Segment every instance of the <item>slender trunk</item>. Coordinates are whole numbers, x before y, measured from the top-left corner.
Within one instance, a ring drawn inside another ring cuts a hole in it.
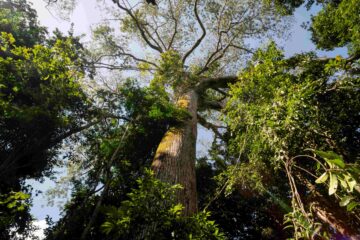
[[[163,181],[173,184],[182,184],[183,189],[178,192],[177,195],[178,202],[184,206],[184,215],[187,216],[191,215],[197,211],[196,179],[195,174],[196,141],[197,135],[197,111],[198,97],[195,91],[191,90],[180,96],[177,102],[178,106],[185,109],[190,113],[191,117],[182,124],[178,126],[173,127],[166,132],[158,147],[152,164],[152,168],[158,178]]]

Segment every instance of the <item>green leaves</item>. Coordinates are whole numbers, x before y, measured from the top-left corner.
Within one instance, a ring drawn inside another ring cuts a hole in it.
[[[154,86],[162,88],[171,87],[173,90],[181,85],[186,85],[186,81],[182,61],[181,56],[178,51],[173,50],[169,50],[161,54],[161,57],[159,63],[159,68],[154,77],[151,83]]]
[[[284,215],[284,222],[283,224],[285,225],[284,229],[293,228],[295,232],[294,233],[295,238],[293,239],[312,239],[316,235],[321,235],[320,231],[322,226],[319,222],[315,222],[308,216],[304,216],[304,214],[298,208],[294,208],[292,211]]]
[[[134,188],[127,195],[129,200],[122,201],[119,208],[111,206],[104,207],[103,211],[106,215],[106,220],[101,226],[102,231],[106,234],[116,238],[133,239],[141,235],[145,239],[187,239],[191,235],[193,239],[224,239],[224,235],[219,230],[214,221],[208,221],[209,213],[207,212],[197,214],[192,217],[185,217],[181,215],[183,206],[175,201],[177,192],[181,189],[181,185],[171,185],[156,179],[151,171],[146,170],[145,175],[137,180],[138,188]]]
[[[315,182],[318,184],[326,183],[329,176],[328,190],[328,194],[331,195],[336,194],[341,196],[341,199],[339,203],[340,206],[344,207],[346,206],[348,211],[352,211],[354,208],[360,204],[355,196],[351,195],[354,191],[355,186],[358,184],[355,177],[358,171],[359,167],[354,164],[349,165],[344,162],[341,156],[331,151],[314,151],[317,155],[322,157],[325,161],[325,164],[329,167]],[[341,187],[342,191],[339,191],[339,182]]]
[[[356,197],[350,196],[346,196],[342,198],[339,204],[339,205],[343,207],[348,205],[350,202],[350,201],[354,199]]]
[[[334,194],[337,190],[338,184],[338,179],[336,175],[334,174],[329,173],[330,178],[329,183],[329,192],[328,190],[329,195],[330,195]]]
[[[225,117],[231,132],[230,149],[234,156],[241,156],[240,170],[234,171],[228,179],[231,184],[236,178],[243,186],[247,186],[245,179],[254,179],[254,173],[258,170],[251,166],[263,164],[267,167],[258,174],[263,176],[275,169],[281,169],[288,164],[296,163],[297,169],[293,168],[293,175],[296,170],[304,179],[308,179],[310,175],[317,176],[315,182],[322,185],[317,185],[315,191],[326,190],[335,202],[338,197],[354,196],[354,199],[345,198],[341,205],[356,207],[357,197],[354,190],[358,183],[359,175],[356,160],[358,156],[357,140],[359,136],[358,114],[360,107],[359,103],[360,96],[358,91],[359,81],[357,74],[348,78],[343,72],[345,59],[339,57],[327,62],[319,61],[314,53],[300,54],[287,60],[272,42],[266,48],[257,50],[252,61],[239,73],[239,81],[230,86],[230,98],[226,106]],[[302,155],[304,150],[315,146],[324,151],[314,151],[317,156],[315,164],[309,163],[309,159],[315,159],[312,155],[308,159]],[[339,149],[344,157],[327,149]],[[245,169],[242,164],[250,166],[250,170],[237,174]],[[267,182],[261,178],[257,180],[266,187]],[[312,195],[311,190],[304,195]],[[301,214],[306,214],[304,209]],[[300,180],[297,184],[302,184]],[[303,203],[308,205],[312,203]]]
[[[321,183],[325,183],[330,175],[329,186],[329,195],[334,194],[337,190],[339,181],[342,188],[348,192],[353,192],[354,188],[357,184],[355,178],[352,173],[354,168],[359,168],[355,165],[349,165],[351,166],[346,165],[341,156],[331,151],[323,152],[325,151],[320,151],[316,150],[314,152],[325,160],[327,166],[329,167],[315,182],[319,184]]]
[[[328,4],[313,18],[313,22],[311,26],[312,36],[312,40],[316,43],[319,48],[324,49],[331,50],[336,47],[340,47],[344,46],[348,44],[350,47],[350,52],[357,53],[360,49],[359,33],[360,27],[360,16],[359,18],[360,7],[357,0],[343,0],[336,4]]]
[[[351,212],[353,209],[356,209],[354,208],[360,205],[360,203],[359,202],[355,202],[354,201],[350,202],[347,206],[347,211]]]
[[[323,152],[325,151],[320,151],[316,150],[314,152],[325,160],[331,168],[332,167],[337,166],[343,169],[344,167],[345,169],[345,164],[341,156],[331,151]]]
[[[317,178],[315,182],[319,184],[322,183],[326,182],[327,178],[328,180],[329,174],[326,172],[325,172],[318,178]]]

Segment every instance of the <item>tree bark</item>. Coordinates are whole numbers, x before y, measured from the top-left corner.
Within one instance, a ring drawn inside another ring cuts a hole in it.
[[[351,240],[355,240],[360,238],[360,230],[358,226],[354,226],[349,215],[344,208],[339,207],[336,202],[335,204],[331,202],[316,189],[316,187],[305,178],[298,173],[296,175],[300,182],[306,186],[309,191],[309,195],[306,201],[311,207],[312,210],[321,221],[328,224],[339,233],[350,238]]]
[[[360,234],[359,230],[350,223],[347,215],[337,206],[329,206],[323,199],[319,198],[313,198],[311,202],[312,206],[312,210],[314,211],[316,215],[321,221],[330,225],[334,229],[342,235],[348,237],[352,240],[356,240],[360,238]]]
[[[197,133],[197,118],[198,96],[194,90],[190,90],[179,97],[176,104],[190,113],[191,117],[183,123],[181,125],[170,128],[165,134],[158,147],[152,164],[152,169],[160,180],[173,184],[182,184],[183,189],[179,190],[177,194],[178,202],[184,206],[183,215],[188,216],[194,214],[197,210],[196,178],[195,173],[196,143]]]

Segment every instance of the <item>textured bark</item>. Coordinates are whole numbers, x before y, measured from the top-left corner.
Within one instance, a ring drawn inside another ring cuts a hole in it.
[[[344,208],[339,207],[337,203],[334,204],[332,201],[330,201],[318,191],[316,190],[315,186],[311,183],[305,178],[300,175],[302,174],[297,174],[297,178],[306,186],[310,193],[309,197],[306,200],[311,207],[312,210],[321,221],[330,225],[334,229],[341,234],[348,237],[353,240],[360,239],[360,231],[359,226],[354,226],[354,224],[351,220],[351,216],[346,211]]]
[[[337,206],[330,207],[328,204],[321,199],[313,198],[312,201],[312,209],[315,213],[318,218],[322,221],[328,224],[338,232],[343,235],[348,237],[353,240],[359,239],[360,238],[360,234],[359,229],[357,229],[349,223],[349,220],[347,215]]]
[[[181,95],[177,103],[178,106],[185,109],[190,113],[191,117],[182,124],[178,126],[173,127],[167,131],[160,143],[156,152],[152,165],[152,169],[160,180],[173,184],[182,184],[183,189],[178,192],[177,195],[178,202],[184,206],[183,214],[187,216],[191,215],[197,211],[197,199],[196,188],[195,165],[196,149],[197,127],[197,113],[198,97],[195,91],[191,90]]]

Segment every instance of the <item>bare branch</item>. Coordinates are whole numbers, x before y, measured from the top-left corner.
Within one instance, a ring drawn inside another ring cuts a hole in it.
[[[223,126],[218,126],[211,123],[207,122],[205,118],[204,118],[200,115],[198,113],[197,117],[199,125],[200,124],[204,127],[213,131],[216,136],[221,139],[223,138],[223,137],[219,131],[217,130],[220,128],[227,128]]]
[[[199,107],[206,109],[210,109],[220,111],[224,108],[224,104],[223,104],[219,101],[214,101],[202,100],[200,103],[201,106]]]
[[[255,53],[251,50],[247,48],[232,44],[230,44],[229,47],[232,47],[237,49],[242,50],[250,54],[254,54]]]
[[[228,93],[218,88],[214,88],[214,90],[220,93],[225,97],[231,96],[228,94]]]
[[[107,63],[97,62],[99,63],[95,63],[94,66],[96,68],[103,68],[111,70],[125,70],[142,71],[154,71],[157,69],[153,68],[142,68],[137,66],[127,65],[115,65]]]
[[[200,93],[204,91],[209,88],[214,88],[227,87],[229,83],[233,83],[238,79],[237,76],[222,76],[224,77],[211,78],[207,78],[202,80],[195,86],[195,90]]]
[[[195,16],[202,30],[202,34],[200,38],[196,41],[192,48],[185,54],[182,60],[183,65],[184,64],[186,60],[186,59],[200,44],[206,35],[206,30],[198,14],[197,10],[197,6],[198,0],[196,0],[195,3],[194,10]]]
[[[156,27],[154,29],[154,26],[153,28],[151,24],[149,25],[154,32],[157,37],[162,45],[163,48],[166,49],[166,47],[164,43],[164,42],[160,36],[159,32],[158,34],[158,29],[164,25],[166,24],[159,25],[161,26],[158,25],[156,19],[155,21],[154,16],[152,16],[153,21]]]
[[[171,39],[167,48],[167,50],[171,50],[170,49],[172,46],[176,35],[178,31],[177,32],[178,23],[178,19],[175,17],[172,4],[171,0],[169,0],[170,9],[171,17],[174,21],[174,31],[172,35]]]
[[[203,68],[197,74],[197,75],[201,75],[202,74],[208,70],[209,70],[209,66],[210,66],[217,61],[223,57],[228,49],[229,49],[232,44],[232,43],[236,38],[239,34],[240,33],[236,34],[235,34],[229,42],[224,48],[219,48],[211,54]],[[221,40],[221,33],[219,37],[219,43]],[[221,54],[217,56],[216,58],[215,56],[219,53]],[[214,59],[211,58],[215,57]]]
[[[140,58],[137,57],[130,53],[124,51],[116,54],[108,54],[100,55],[97,59],[92,62],[93,64],[97,64],[98,63],[101,64],[101,62],[99,63],[99,62],[102,58],[111,57],[127,56],[138,62],[141,62],[149,64],[157,68],[160,68],[156,64],[147,60]]]
[[[140,23],[139,21],[132,12],[131,9],[127,8],[119,3],[119,0],[113,0],[114,4],[115,2],[119,8],[123,10],[132,18],[136,25],[143,39],[149,46],[151,48],[161,53],[163,52],[163,49],[159,46],[157,46],[150,42],[150,41],[146,35],[146,31]]]

